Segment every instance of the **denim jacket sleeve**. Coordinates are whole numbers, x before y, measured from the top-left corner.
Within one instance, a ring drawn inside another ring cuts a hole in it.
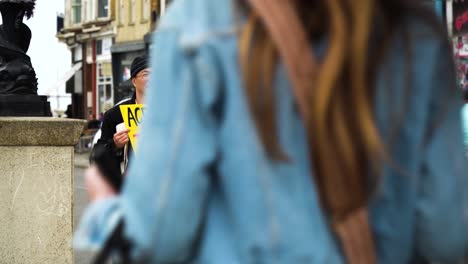
[[[160,29],[155,38],[152,53],[152,77],[147,98],[147,108],[145,112],[136,158],[131,166],[121,198],[125,222],[125,234],[135,246],[134,255],[158,263],[172,263],[185,260],[190,257],[193,246],[201,229],[210,185],[209,168],[216,158],[217,148],[215,119],[210,110],[216,99],[217,83],[211,76],[215,75],[216,68],[209,61],[209,56],[203,50],[185,49],[181,46],[181,32],[176,29]]]
[[[462,104],[460,96],[456,93],[455,76],[451,59],[450,48],[446,45],[442,45],[439,50],[441,51],[436,60],[433,74],[434,78],[430,92],[431,96],[428,111],[428,123],[421,167],[420,166],[421,176],[419,183],[419,197],[416,210],[416,245],[419,254],[428,259],[445,263],[453,263],[456,256],[462,259],[463,253],[467,251],[468,225],[467,218],[468,202],[467,198],[468,188],[466,161],[464,157],[460,111]]]
[[[205,51],[184,50],[179,46],[180,32],[174,29],[157,32],[152,55],[152,77],[146,101],[147,105],[141,130],[136,158],[131,165],[121,195],[116,198],[96,202],[88,207],[75,235],[74,244],[76,248],[97,250],[101,248],[120,219],[124,217],[125,237],[132,243],[132,255],[135,259],[160,263],[172,263],[182,261],[190,257],[194,245],[203,223],[205,205],[210,185],[210,175],[207,171],[216,157],[215,117],[211,113],[211,109],[217,97],[217,81],[213,78],[215,69]]]
[[[79,250],[86,250],[96,252],[102,249],[109,236],[110,236],[120,219],[122,214],[120,204],[118,198],[110,198],[97,201],[88,206],[84,214],[80,220],[80,224],[78,230],[74,233],[73,246]]]

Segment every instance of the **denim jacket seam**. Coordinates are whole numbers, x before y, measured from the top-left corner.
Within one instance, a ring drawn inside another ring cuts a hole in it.
[[[270,177],[271,175],[270,173],[266,172],[268,164],[264,164],[261,175],[264,181],[263,183],[266,192],[265,197],[265,202],[269,211],[268,214],[269,236],[270,239],[269,248],[275,252],[278,250],[279,235],[280,232],[278,224],[278,218],[274,210],[275,206],[274,205],[274,193],[272,190],[272,185]]]
[[[261,164],[260,172],[256,175],[259,177],[261,185],[264,189],[264,200],[266,207],[268,211],[267,213],[268,217],[268,236],[270,242],[268,248],[274,252],[276,252],[278,248],[278,243],[280,239],[279,237],[280,231],[278,225],[278,218],[274,211],[275,206],[274,205],[274,193],[272,190],[272,185],[270,177],[271,173],[268,173],[268,160],[266,160]],[[256,146],[257,150],[264,154],[263,148],[257,140]]]
[[[226,27],[222,29],[216,29],[208,30],[208,29],[196,34],[192,34],[185,30],[177,26],[168,26],[158,29],[157,33],[171,32],[180,34],[179,39],[178,47],[184,50],[190,50],[197,49],[208,43],[214,39],[234,37],[237,37],[242,27],[234,25],[230,27]]]
[[[236,37],[238,33],[238,29],[234,27],[229,29],[203,32],[192,36],[185,37],[189,35],[187,33],[183,33],[181,37],[180,48],[184,50],[193,50],[198,49],[206,45],[215,39],[225,38]]]

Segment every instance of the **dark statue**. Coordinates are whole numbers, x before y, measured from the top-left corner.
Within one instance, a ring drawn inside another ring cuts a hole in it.
[[[30,58],[26,53],[29,47],[31,36],[31,30],[22,22],[25,15],[28,19],[33,15],[33,11],[35,6],[35,0],[0,0],[0,11],[3,23],[0,27],[0,116],[50,116],[50,107],[45,96],[37,96],[37,80],[35,72],[32,66]]]

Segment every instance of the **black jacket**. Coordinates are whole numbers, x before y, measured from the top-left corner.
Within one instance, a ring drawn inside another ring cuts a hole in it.
[[[124,122],[120,110],[120,105],[136,104],[136,94],[134,93],[132,97],[128,99],[123,100],[107,111],[104,116],[101,128],[101,136],[95,145],[93,149],[94,154],[98,148],[105,148],[99,153],[105,152],[110,158],[116,161],[104,166],[109,166],[109,165],[113,166],[112,171],[119,171],[120,173],[119,177],[121,177],[122,172],[120,167],[120,163],[124,160],[124,149],[117,149],[113,140],[113,137],[116,132],[116,126],[119,124]],[[128,156],[133,156],[133,149],[131,145],[132,144],[128,144],[129,150]]]

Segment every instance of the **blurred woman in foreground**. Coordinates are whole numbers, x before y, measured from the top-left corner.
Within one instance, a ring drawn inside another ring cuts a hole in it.
[[[153,74],[137,157],[131,168],[122,194],[117,197],[94,169],[88,172],[89,191],[94,202],[88,209],[75,238],[75,246],[100,248],[120,218],[125,222],[124,236],[132,243],[131,258],[147,263],[331,263],[353,262],[350,255],[363,253],[371,256],[366,263],[412,263],[427,260],[453,263],[462,258],[467,246],[467,182],[460,121],[461,98],[457,95],[450,47],[442,30],[421,7],[406,0],[349,0],[290,1],[310,44],[310,54],[317,62],[310,78],[309,96],[305,100],[307,116],[301,115],[278,48],[263,19],[247,1],[221,0],[179,0],[174,2],[161,22],[155,37],[152,60]],[[359,224],[343,233],[340,227],[359,214]],[[277,23],[287,23],[287,19],[278,19]],[[274,5],[283,1],[267,1]],[[284,38],[296,38],[285,33]]]

